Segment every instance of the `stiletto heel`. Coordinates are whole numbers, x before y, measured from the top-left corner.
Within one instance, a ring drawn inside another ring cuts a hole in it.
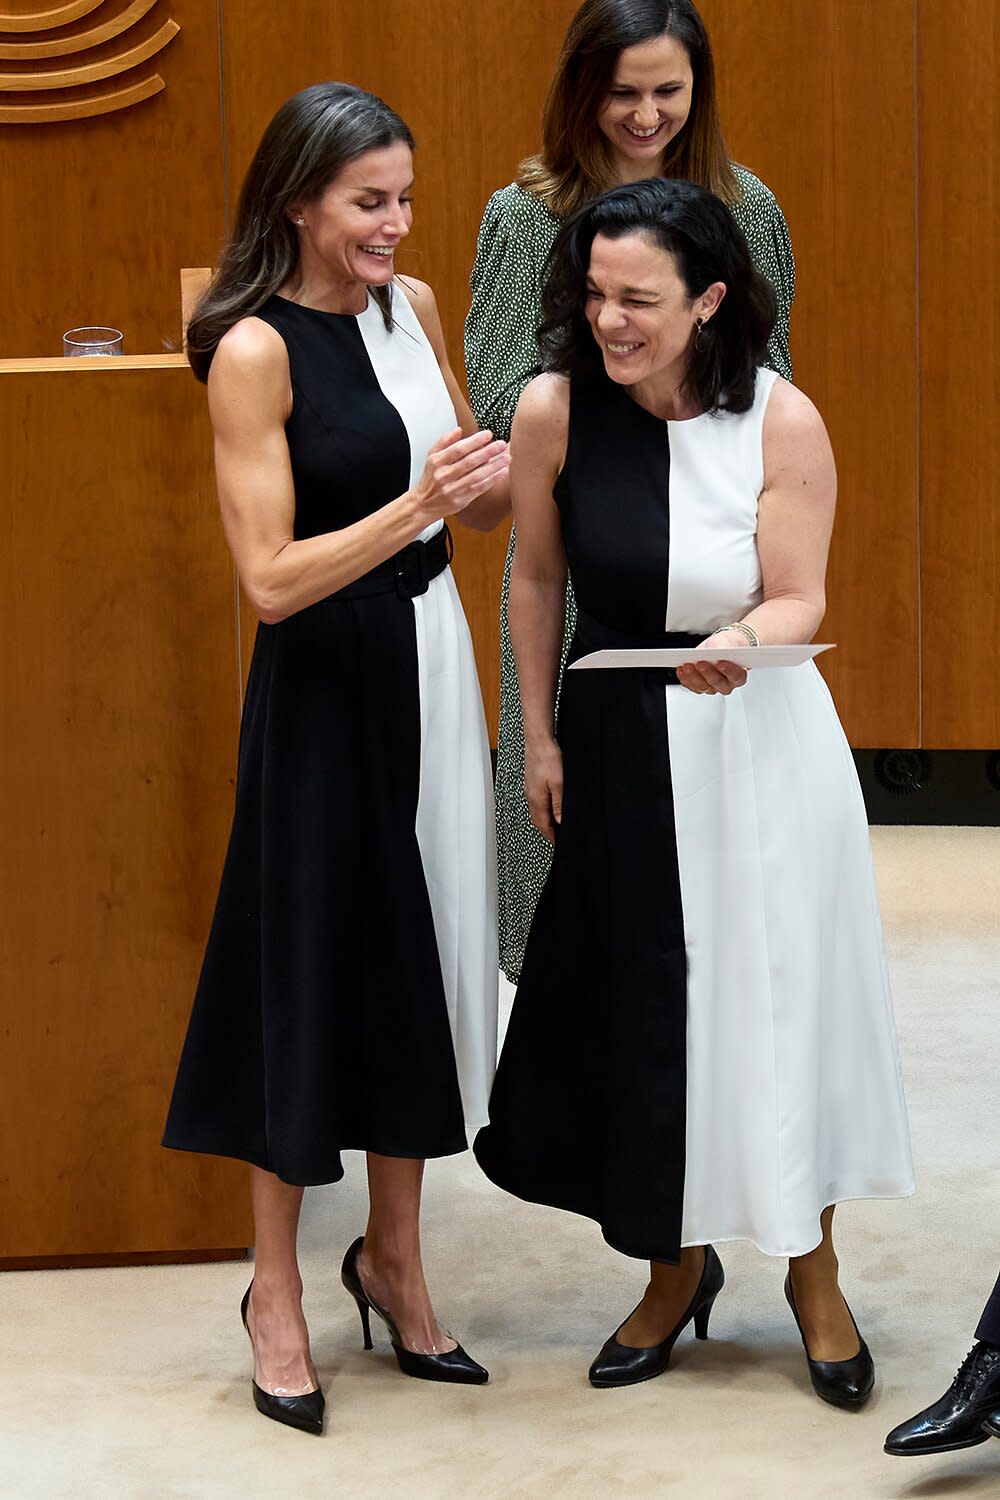
[[[789,1271],[784,1284],[785,1295],[798,1328],[805,1352],[811,1381],[816,1394],[829,1404],[845,1409],[858,1409],[866,1403],[875,1385],[875,1370],[871,1354],[848,1307],[860,1345],[858,1354],[848,1359],[839,1361],[819,1361],[811,1358],[797,1310]]]
[[[370,1309],[367,1302],[355,1297],[362,1325],[363,1335],[363,1346],[366,1351],[374,1349],[370,1328]]]
[[[484,1384],[489,1380],[489,1372],[469,1356],[459,1344],[454,1350],[440,1354],[421,1354],[406,1348],[391,1314],[372,1299],[363,1286],[357,1263],[365,1239],[362,1235],[348,1248],[342,1265],[341,1278],[346,1289],[356,1302],[361,1316],[366,1349],[371,1349],[370,1312],[374,1311],[386,1326],[398,1365],[402,1372],[415,1378],[447,1383]]]
[[[634,1384],[656,1377],[666,1371],[675,1341],[688,1323],[693,1321],[695,1336],[700,1340],[707,1339],[710,1316],[716,1299],[725,1283],[725,1273],[721,1262],[712,1245],[706,1245],[703,1271],[693,1298],[683,1316],[663,1341],[651,1347],[637,1348],[619,1344],[617,1335],[623,1325],[607,1341],[590,1367],[589,1380],[594,1387],[603,1388]]]
[[[263,1415],[282,1424],[316,1435],[322,1435],[325,1407],[325,1399],[321,1388],[298,1396],[278,1396],[264,1390],[252,1379],[252,1392],[256,1408]],[[240,1309],[243,1325],[253,1346],[253,1341],[248,1324],[247,1314],[253,1283],[252,1281],[243,1298]]]

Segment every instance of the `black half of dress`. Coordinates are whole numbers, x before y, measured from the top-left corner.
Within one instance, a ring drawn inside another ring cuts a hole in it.
[[[415,1159],[466,1149],[462,1104],[430,904],[416,834],[420,754],[420,705],[414,608],[403,592],[356,597],[348,590],[258,630],[242,717],[234,820],[214,918],[163,1140],[168,1147],[242,1158],[298,1186],[336,1181],[344,1174],[340,1152],[350,1147]],[[407,490],[411,456],[406,427],[380,386],[356,318],[323,313],[274,298],[258,314],[285,338],[293,386],[293,411],[286,428],[295,485],[297,539],[350,525]]]
[[[628,1255],[674,1263],[679,1259],[685,1167],[687,966],[668,747],[665,690],[672,673],[629,669],[568,671],[564,679],[557,732],[564,763],[564,799],[553,864],[528,937],[525,960],[490,1102],[490,1123],[476,1136],[475,1154],[488,1177],[517,1196],[574,1211],[598,1221],[607,1242]],[[670,543],[668,431],[604,376],[572,384],[567,457],[555,490],[579,616],[569,661],[603,648],[698,644],[699,636],[665,636]]]

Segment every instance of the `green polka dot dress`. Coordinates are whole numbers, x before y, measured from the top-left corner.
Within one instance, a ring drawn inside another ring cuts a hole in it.
[[[535,332],[539,320],[542,269],[559,227],[559,219],[528,191],[513,183],[493,194],[483,216],[471,279],[472,301],[465,328],[465,354],[470,402],[479,423],[501,437],[508,438],[519,395],[539,366]],[[512,532],[504,573],[501,604],[501,697],[496,792],[499,877],[500,962],[509,980],[518,981],[528,931],[551,861],[551,847],[532,826],[524,793],[524,738],[515,662],[508,627],[509,579],[514,540]],[[774,287],[779,311],[768,349],[768,364],[790,380],[789,323],[795,288],[795,269],[789,230],[772,191],[744,167],[733,165],[742,196],[730,209],[746,237],[754,263]],[[568,589],[562,667],[577,618],[572,591]]]

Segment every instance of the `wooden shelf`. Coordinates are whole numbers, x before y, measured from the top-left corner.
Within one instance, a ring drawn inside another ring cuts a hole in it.
[[[164,368],[190,368],[185,353],[164,353],[158,354],[111,356],[81,356],[65,357],[61,356],[0,359],[0,374],[51,373],[63,372],[88,373],[98,370],[106,373],[127,370],[152,370]]]

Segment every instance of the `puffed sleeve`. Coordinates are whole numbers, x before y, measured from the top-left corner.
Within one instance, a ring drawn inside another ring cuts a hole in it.
[[[790,232],[782,210],[771,190],[745,168],[733,166],[742,190],[742,201],[733,207],[733,214],[745,234],[755,266],[771,283],[777,299],[777,316],[768,347],[768,364],[786,379],[792,380],[792,365],[789,343],[791,310],[796,288],[796,272]]]
[[[478,237],[477,252],[470,280],[472,299],[465,326],[465,359],[470,402],[477,421],[503,439],[508,438],[517,401],[525,385],[538,370],[539,358],[535,335],[539,319],[542,268],[557,229],[556,219],[525,190],[513,183],[493,194],[486,207]]]

